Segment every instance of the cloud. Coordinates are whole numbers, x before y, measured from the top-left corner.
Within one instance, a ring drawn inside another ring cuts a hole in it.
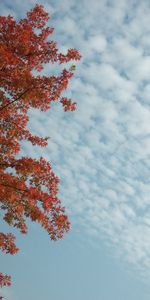
[[[0,292],[0,296],[4,297],[4,299],[11,300],[15,299],[14,298],[13,291],[12,288],[10,291],[10,288],[4,287],[3,287]]]
[[[51,1],[50,6],[46,6],[52,16],[51,23],[55,28],[55,37],[62,49],[69,47],[77,47],[82,55],[82,61],[78,65],[75,77],[72,81],[68,95],[79,102],[76,113],[63,113],[61,108],[56,106],[49,113],[43,114],[37,111],[32,111],[30,125],[33,132],[51,137],[49,144],[43,155],[51,161],[56,172],[61,177],[60,196],[66,206],[75,226],[78,227],[79,222],[90,236],[102,239],[109,244],[124,262],[137,270],[141,278],[149,276],[150,262],[150,213],[149,204],[150,186],[149,182],[150,160],[150,120],[149,97],[150,88],[149,27],[149,1],[140,2],[136,1],[87,1],[83,0],[80,2],[66,0],[64,1]],[[23,152],[37,156],[41,155],[41,150],[37,147],[33,149],[29,144],[23,144]],[[31,7],[35,1],[25,1],[26,8]],[[23,4],[14,0],[15,4],[18,4],[18,14]],[[4,4],[2,9],[6,14],[6,8]],[[11,2],[6,0],[6,4]]]

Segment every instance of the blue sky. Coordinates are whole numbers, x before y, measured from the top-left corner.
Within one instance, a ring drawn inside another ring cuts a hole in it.
[[[60,176],[60,196],[66,208],[72,224],[72,228],[70,232],[63,240],[56,243],[50,242],[47,236],[37,224],[30,224],[28,236],[24,237],[17,234],[18,243],[21,249],[20,253],[13,257],[1,255],[0,260],[1,270],[12,274],[13,284],[10,289],[5,288],[2,292],[8,300],[42,299],[65,300],[98,300],[150,300],[150,214],[149,203],[150,187],[149,183],[150,155],[150,110],[149,106],[150,82],[150,30],[149,26],[150,10],[150,5],[149,1],[122,0],[118,1],[95,0],[91,1],[59,0],[55,1],[15,0],[6,0],[1,2],[1,14],[6,15],[11,14],[18,19],[25,16],[25,12],[33,7],[35,3],[42,3],[51,16],[50,25],[55,28],[54,39],[58,42],[58,46],[64,51],[68,48],[76,47],[82,53],[82,61],[77,64],[77,69],[67,94],[79,103],[76,113],[63,113],[61,107],[55,106],[50,112],[42,114],[39,110],[30,112],[31,118],[30,127],[33,132],[45,136],[51,136],[49,145],[44,151],[37,147],[33,148],[30,144],[23,144],[22,154],[37,157],[42,155],[51,161],[56,174]],[[47,66],[46,72],[56,72],[55,66]]]

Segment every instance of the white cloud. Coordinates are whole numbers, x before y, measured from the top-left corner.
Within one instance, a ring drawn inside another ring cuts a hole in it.
[[[4,299],[11,300],[13,300],[14,299],[13,290],[7,287],[3,287],[0,292],[0,296],[4,297]]]

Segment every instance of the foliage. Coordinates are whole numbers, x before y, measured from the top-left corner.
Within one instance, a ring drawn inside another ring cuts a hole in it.
[[[44,64],[53,63],[65,63],[71,60],[79,60],[80,56],[77,50],[73,49],[69,49],[66,55],[59,52],[56,43],[50,37],[54,29],[46,26],[49,18],[42,5],[36,5],[35,8],[28,12],[26,18],[21,20],[17,23],[11,16],[6,17],[0,16],[0,132],[1,130],[0,140],[0,206],[3,213],[3,219],[11,226],[18,228],[22,234],[27,234],[27,228],[26,220],[29,218],[33,221],[38,221],[47,232],[52,240],[56,240],[62,237],[64,233],[69,230],[69,222],[61,203],[57,196],[59,179],[54,173],[50,163],[43,158],[35,159],[28,157],[17,158],[17,155],[20,151],[20,144],[22,140],[28,140],[34,145],[38,145],[44,148],[47,144],[47,138],[42,138],[34,135],[26,128],[29,121],[28,110],[33,108],[37,108],[44,112],[50,109],[52,102],[59,101],[63,107],[64,111],[74,111],[77,105],[69,99],[60,95],[67,87],[70,79],[73,75],[72,70],[63,69],[59,76],[45,76],[39,74],[43,69]],[[14,243],[15,237],[12,233],[5,234],[0,232],[0,247],[3,252],[13,254],[19,250]],[[10,285],[10,276],[0,274],[0,286]]]

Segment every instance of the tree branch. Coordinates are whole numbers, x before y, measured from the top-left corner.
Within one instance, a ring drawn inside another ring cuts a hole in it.
[[[15,102],[18,102],[16,101],[20,100],[21,97],[28,92],[31,88],[26,89],[22,94],[19,94],[21,95],[17,97],[17,98],[3,106],[3,107],[0,108],[0,112],[1,111],[7,107]]]

